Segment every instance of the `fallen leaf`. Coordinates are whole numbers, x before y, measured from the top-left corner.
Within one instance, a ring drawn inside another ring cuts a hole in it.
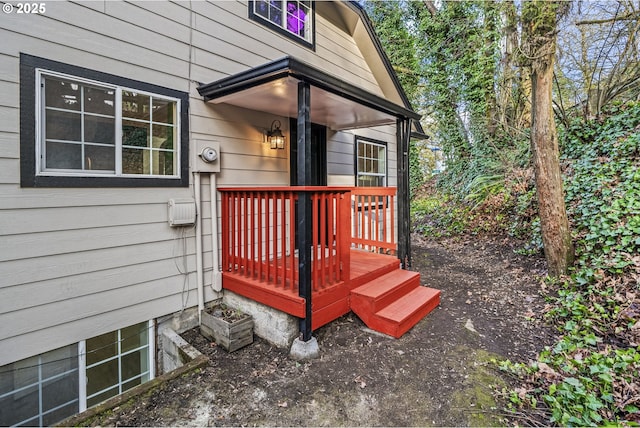
[[[541,362],[537,364],[538,368],[538,371],[543,374],[549,375],[550,377],[555,378],[560,377],[560,375],[553,369],[545,363]]]
[[[466,323],[465,324],[465,328],[470,331],[477,334],[478,333],[473,324],[471,320],[472,319],[468,319]]]

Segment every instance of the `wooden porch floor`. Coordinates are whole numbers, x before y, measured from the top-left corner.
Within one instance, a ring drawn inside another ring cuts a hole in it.
[[[321,290],[313,291],[312,302],[312,329],[316,329],[323,325],[336,319],[350,311],[350,291],[370,281],[399,268],[400,261],[394,256],[378,254],[355,249],[350,249],[350,273],[348,281],[344,281]],[[223,288],[263,304],[294,316],[303,318],[305,313],[305,300],[299,296],[297,284],[288,287],[276,286],[264,280],[247,277],[240,273],[223,272]],[[278,264],[283,262],[278,260]]]

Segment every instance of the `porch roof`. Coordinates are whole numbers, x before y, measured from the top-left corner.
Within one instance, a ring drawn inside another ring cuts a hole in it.
[[[422,134],[422,130],[418,122],[420,115],[409,108],[395,104],[384,98],[364,90],[292,57],[288,56],[283,58],[198,87],[199,92],[207,102],[225,103],[249,109],[267,112],[286,117],[297,117],[298,111],[297,86],[298,82],[307,82],[311,88],[311,103],[310,108],[311,120],[335,130],[353,129],[373,126],[395,124],[397,119],[412,119],[415,133]]]

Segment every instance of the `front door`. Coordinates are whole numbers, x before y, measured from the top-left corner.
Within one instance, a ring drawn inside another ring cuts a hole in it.
[[[311,124],[311,145],[310,149],[311,163],[311,183],[306,183],[306,185],[317,186],[327,186],[327,180],[326,132],[326,126],[315,124]],[[293,118],[290,121],[290,185],[294,186],[299,185],[297,177],[297,155],[298,151],[297,142],[297,120]]]
[[[311,126],[311,145],[310,149],[311,165],[311,183],[307,183],[308,186],[327,186],[326,126],[313,124]],[[297,119],[290,119],[291,146],[290,161],[290,180],[291,186],[299,185],[297,174],[298,169],[297,160],[298,151],[297,142]],[[320,236],[321,225],[318,223],[318,236]],[[328,231],[325,232],[325,243],[328,239]],[[298,213],[296,200],[296,218]],[[320,218],[319,212],[317,217]]]

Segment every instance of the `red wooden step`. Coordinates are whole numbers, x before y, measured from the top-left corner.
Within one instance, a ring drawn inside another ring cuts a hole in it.
[[[420,286],[420,273],[396,269],[351,291],[351,309],[371,329],[399,338],[416,324],[440,303],[440,291],[435,289]]]
[[[420,273],[398,269],[397,269],[373,280],[351,291],[351,305],[352,309],[357,315],[359,311],[366,311],[370,313],[376,312],[395,301],[416,287],[420,286]]]
[[[349,286],[351,290],[366,284],[371,281],[375,280],[388,273],[399,270],[400,264],[399,260],[395,257],[391,256],[365,252],[356,250],[352,250],[352,254],[350,268],[350,282]]]
[[[424,287],[418,287],[399,299],[374,314],[371,328],[398,338],[409,330],[429,313],[439,305],[440,301],[440,290]]]

